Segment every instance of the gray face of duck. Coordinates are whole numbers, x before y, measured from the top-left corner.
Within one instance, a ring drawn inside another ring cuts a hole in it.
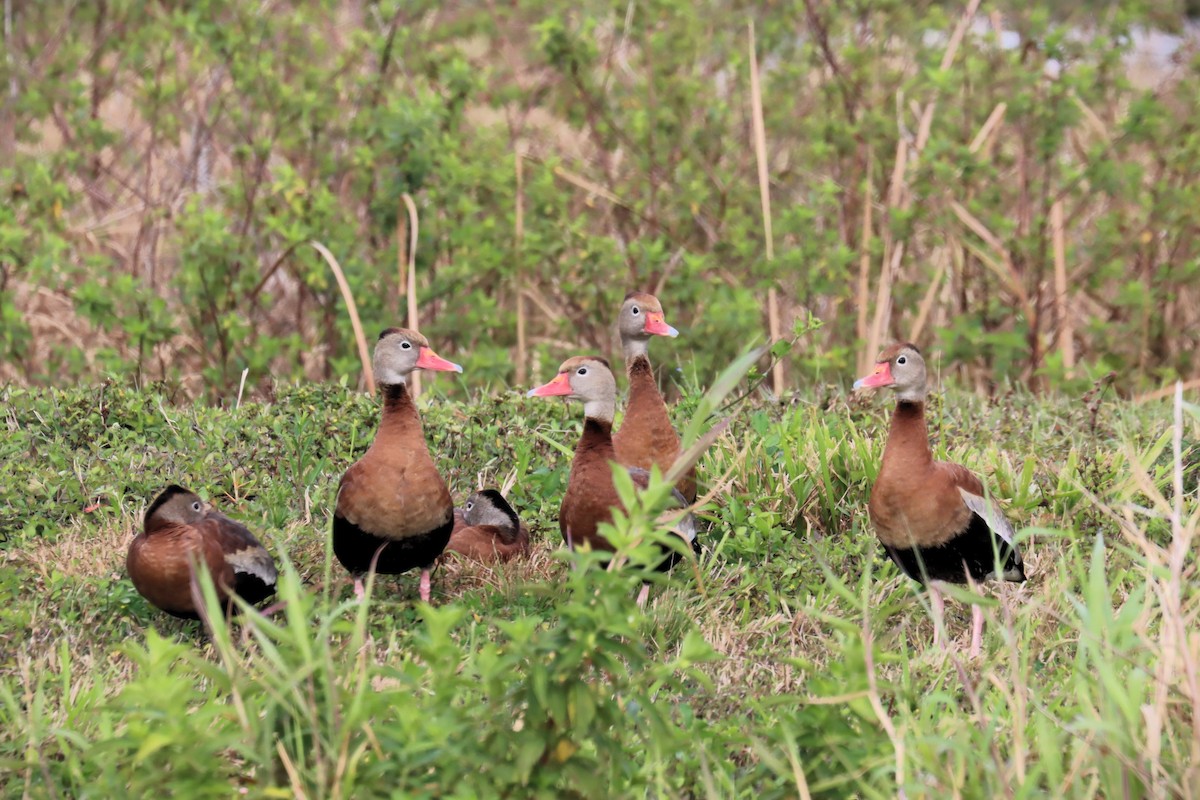
[[[464,517],[468,525],[488,525],[515,531],[519,526],[519,517],[515,511],[500,492],[493,489],[485,489],[474,492],[467,500]]]

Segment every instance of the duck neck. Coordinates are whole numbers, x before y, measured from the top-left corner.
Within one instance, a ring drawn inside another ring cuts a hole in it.
[[[380,385],[383,401],[383,410],[378,436],[417,436],[423,440],[420,418],[415,404],[404,382]]]
[[[611,416],[604,418],[596,417],[589,413],[585,419],[583,430],[575,452],[575,460],[576,464],[591,458],[596,458],[603,462],[615,460],[615,456],[612,441],[612,421]]]
[[[610,398],[599,400],[590,400],[585,402],[584,406],[585,420],[585,430],[588,423],[595,422],[603,425],[610,433],[615,414],[615,400]]]
[[[627,368],[631,368],[633,362],[638,358],[647,359],[648,364],[648,338],[632,338],[626,337],[622,339],[622,346]]]
[[[627,372],[629,383],[629,406],[641,405],[643,395],[649,395],[661,403],[661,394],[658,389],[648,357],[644,353],[627,359]]]
[[[893,416],[887,441],[884,452],[882,469],[886,469],[890,464],[899,463],[906,469],[913,467],[931,464],[932,460],[925,418],[925,401],[913,401],[901,399],[897,404]]]

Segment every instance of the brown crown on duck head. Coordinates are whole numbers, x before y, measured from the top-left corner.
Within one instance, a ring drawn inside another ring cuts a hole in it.
[[[527,396],[535,397],[563,396],[583,402],[586,417],[611,423],[615,413],[616,383],[608,362],[599,356],[576,356],[563,362],[553,380],[528,392]]]
[[[927,392],[927,372],[925,363],[918,347],[910,343],[897,343],[887,348],[880,354],[872,373],[855,381],[853,389],[891,388],[896,391],[899,400],[905,402],[923,402]]]
[[[198,495],[178,485],[170,485],[159,494],[148,508],[144,516],[144,530],[148,534],[160,529],[173,526],[190,525],[204,518],[207,512],[205,504]]]
[[[659,301],[654,295],[640,292],[631,292],[626,297],[618,314],[618,329],[626,358],[646,354],[648,341],[655,335],[674,337],[678,335],[678,331],[666,323],[663,310]]]
[[[462,372],[462,367],[439,356],[433,351],[425,337],[419,333],[409,329],[394,327],[383,330],[375,346],[372,366],[377,383],[386,386],[406,383],[408,375],[416,369]]]

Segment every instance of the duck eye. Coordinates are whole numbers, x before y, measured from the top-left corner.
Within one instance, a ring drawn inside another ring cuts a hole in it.
[[[474,504],[473,502],[467,502],[466,507],[468,511],[472,509]]]
[[[402,349],[411,349],[412,346],[410,342],[404,340],[401,344]]]
[[[580,367],[577,371],[577,375],[578,375],[582,376],[587,374],[587,368],[585,367]]]
[[[907,356],[901,356],[896,361],[897,365],[905,365],[907,362]]]
[[[635,314],[635,316],[640,314],[640,308],[636,306],[633,306],[631,311],[634,316]]]
[[[193,510],[199,512],[202,508],[202,507],[201,503],[197,501],[198,502],[193,502],[192,507]]]

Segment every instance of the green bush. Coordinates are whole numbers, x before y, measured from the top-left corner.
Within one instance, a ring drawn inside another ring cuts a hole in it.
[[[982,15],[942,67],[960,8],[953,3],[789,2],[765,8],[659,2],[636,6],[539,0],[496,9],[389,0],[350,10],[333,3],[291,2],[268,15],[255,3],[212,0],[175,8],[133,0],[92,6],[50,3],[17,6],[1,82],[17,91],[0,116],[19,136],[0,150],[0,264],[5,288],[0,310],[8,379],[41,382],[114,373],[179,383],[189,395],[231,398],[247,368],[251,391],[268,389],[271,377],[339,378],[360,373],[347,315],[327,265],[304,242],[322,241],[341,261],[369,335],[404,318],[400,264],[407,192],[421,211],[417,265],[423,330],[467,368],[464,386],[507,383],[577,351],[610,349],[612,317],[627,289],[657,289],[682,339],[655,345],[660,364],[690,363],[703,382],[748,341],[765,337],[765,290],[779,287],[783,330],[813,314],[825,327],[784,359],[792,384],[844,374],[871,340],[914,335],[941,348],[950,366],[971,378],[1069,387],[1114,369],[1123,387],[1187,374],[1195,329],[1197,138],[1193,128],[1200,81],[1186,48],[1169,75],[1134,85],[1127,55],[1141,26],[1174,24],[1158,4],[1007,6],[1002,22],[1020,42],[1005,46]],[[752,20],[762,72],[776,258],[766,261],[751,130],[747,25]],[[523,153],[523,236],[516,237],[517,153]],[[1052,206],[1062,206],[1064,260],[1057,270]],[[528,351],[515,353],[519,297],[525,306]],[[880,276],[894,270],[894,283],[878,298]],[[46,290],[59,299],[54,311],[42,310]]]

